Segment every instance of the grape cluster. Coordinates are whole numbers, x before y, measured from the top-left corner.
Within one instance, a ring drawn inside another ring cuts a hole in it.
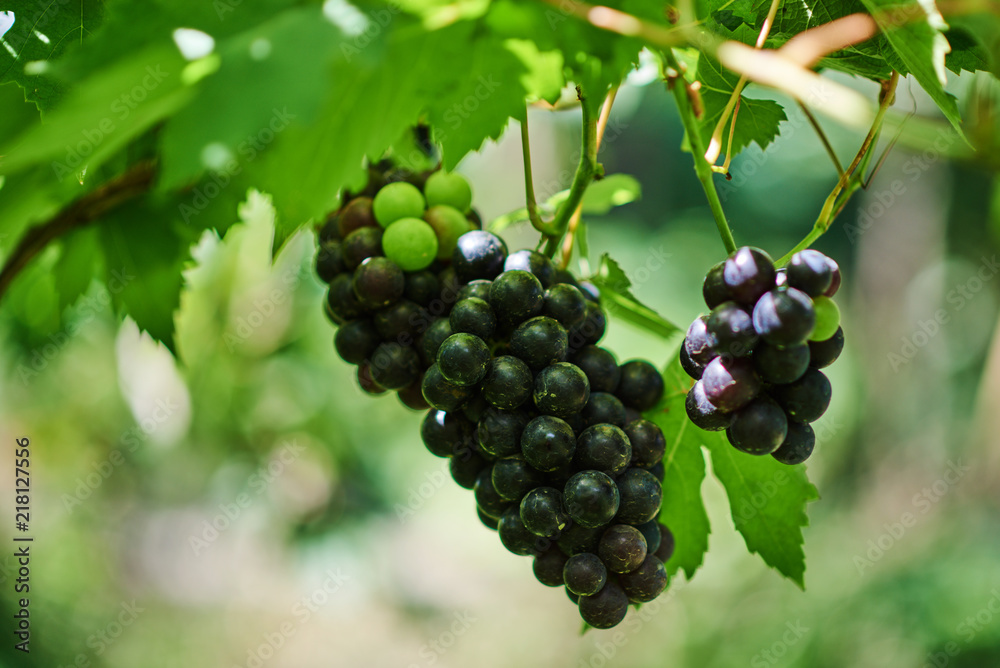
[[[755,455],[770,455],[780,462],[791,465],[806,461],[815,447],[815,433],[809,425],[825,412],[831,399],[831,384],[820,369],[832,364],[839,356],[845,342],[838,309],[832,298],[841,284],[841,274],[836,262],[816,250],[804,250],[793,255],[786,269],[776,269],[770,257],[760,249],[744,246],[709,271],[703,285],[703,296],[711,312],[696,319],[689,328],[679,355],[682,367],[696,381],[686,397],[686,410],[692,422],[702,429],[717,431],[724,429],[731,444],[740,451]]]
[[[534,575],[544,586],[564,587],[585,621],[596,628],[611,628],[623,620],[629,604],[654,600],[667,585],[664,563],[673,553],[674,537],[658,520],[662,496],[664,434],[641,414],[656,405],[665,389],[662,377],[652,364],[638,359],[619,364],[612,352],[597,346],[607,325],[596,287],[556,268],[549,258],[530,249],[509,253],[501,238],[471,226],[464,211],[472,201],[468,186],[455,186],[459,177],[438,172],[402,191],[392,182],[351,200],[323,227],[317,272],[329,285],[327,313],[338,327],[334,345],[342,358],[358,366],[359,385],[372,395],[394,389],[406,407],[428,410],[421,427],[422,441],[433,455],[448,458],[453,480],[472,491],[481,523],[498,532],[503,547],[516,554],[534,557]],[[386,241],[388,233],[402,224],[419,229],[421,211],[437,245],[405,228],[397,246]],[[437,225],[446,216],[456,224]]]

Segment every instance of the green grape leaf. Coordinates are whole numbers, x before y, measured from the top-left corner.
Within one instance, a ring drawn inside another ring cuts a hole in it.
[[[566,83],[563,71],[563,55],[557,51],[541,52],[533,41],[510,38],[503,41],[504,46],[521,61],[525,68],[525,72],[521,75],[520,80],[527,92],[529,101],[536,100],[543,100],[553,103],[559,98],[562,89]]]
[[[113,303],[121,314],[131,316],[139,328],[174,351],[174,312],[178,309],[183,281],[182,271],[190,258],[190,246],[196,239],[191,230],[179,224],[177,210],[172,199],[152,195],[124,204],[103,218],[99,228],[100,243],[105,257],[105,281]]]
[[[994,66],[994,58],[987,47],[976,33],[971,30],[953,23],[951,29],[945,33],[952,50],[946,57],[946,67],[954,73],[959,74],[964,70],[971,72],[980,71],[991,71]]]
[[[944,32],[948,27],[932,2],[928,11],[927,4],[917,0],[908,0],[902,3],[897,0],[861,0],[884,34],[892,50],[886,57],[891,66],[902,72],[912,74],[935,102],[960,136],[964,137],[956,98],[945,91],[944,86],[946,80],[945,59],[950,47]]]
[[[102,0],[75,0],[75,2],[21,3],[12,11],[0,11],[0,55],[0,85],[14,80],[24,91],[25,99],[36,103],[38,109],[44,111],[54,107],[68,86],[45,72],[47,65],[40,64],[58,59],[68,47],[79,44],[102,24],[106,3]],[[35,70],[25,68],[30,62]]]
[[[600,290],[602,298],[602,305],[609,316],[618,317],[640,328],[664,338],[669,338],[680,332],[679,328],[652,309],[642,304],[630,291],[631,281],[615,260],[611,259],[608,254],[603,254],[597,274],[589,278]]]
[[[818,491],[808,480],[804,465],[787,466],[768,456],[752,456],[736,450],[728,441],[723,432],[702,432],[711,457],[713,473],[726,490],[735,527],[743,535],[748,551],[759,554],[765,563],[804,589],[805,557],[803,547],[802,528],[809,524],[805,509],[807,503],[818,498]]]
[[[702,498],[701,488],[706,475],[706,466],[702,449],[706,434],[689,422],[684,405],[687,391],[691,384],[675,356],[664,372],[665,390],[661,403],[643,416],[659,425],[666,439],[666,451],[663,459],[664,469],[663,496],[660,521],[670,529],[675,539],[675,552],[666,564],[668,575],[671,579],[677,571],[683,570],[687,579],[691,579],[702,564],[708,548],[708,539],[711,529]]]
[[[687,66],[686,77],[690,82],[701,81],[699,89],[704,111],[698,122],[704,145],[708,145],[717,124],[739,80],[739,76],[725,69],[705,54],[693,49],[675,50]],[[732,141],[731,157],[735,155],[754,142],[763,150],[776,138],[780,131],[780,123],[787,120],[783,107],[775,101],[752,99],[742,94]],[[731,123],[726,121],[721,141],[724,154],[728,145]]]
[[[58,295],[60,313],[76,302],[78,298],[86,292],[100,269],[103,256],[99,241],[97,228],[87,227],[75,231],[62,239],[60,255],[54,266],[52,273],[55,281],[55,289]]]
[[[639,199],[641,195],[641,187],[637,179],[629,175],[617,173],[606,177],[591,184],[587,189],[582,200],[582,210],[584,214],[597,215],[607,214],[612,208],[630,203]]]

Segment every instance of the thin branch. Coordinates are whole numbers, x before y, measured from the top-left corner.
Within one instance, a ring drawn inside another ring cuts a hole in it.
[[[673,92],[677,106],[687,134],[696,173],[705,193],[723,243],[728,253],[734,252],[737,247],[725,216],[719,196],[714,184],[712,166],[705,158],[704,146],[699,131],[698,124],[690,104],[690,99],[684,88],[687,84],[681,72],[680,66],[672,51],[668,50],[663,53],[669,70],[665,73],[668,83]]]
[[[898,72],[893,71],[890,80],[884,83],[880,96],[879,108],[871,127],[848,169],[844,172],[827,198],[812,229],[806,237],[776,263],[780,266],[785,265],[794,254],[809,247],[828,230],[836,216],[843,208],[850,196],[860,187],[863,180],[855,175],[864,160],[866,165],[870,152],[880,132],[887,112],[893,101],[899,78]],[[844,197],[840,197],[845,188]]]
[[[525,118],[521,123],[521,132],[522,148],[525,182],[526,207],[530,221],[533,227],[544,234],[547,233],[546,225],[542,220],[538,210],[538,207],[533,185],[533,181],[530,152],[530,146],[528,126],[527,110],[526,108]]]
[[[799,101],[798,104],[820,139],[825,149],[835,166],[839,178],[844,177],[844,169],[829,140],[818,121],[806,105]]]
[[[23,235],[18,245],[6,261],[0,271],[0,299],[4,295],[20,272],[50,243],[75,229],[86,226],[125,202],[149,190],[152,185],[156,172],[155,164],[151,161],[144,161],[137,164],[128,171],[68,205],[47,222],[33,227]]]
[[[580,202],[569,221],[566,237],[563,239],[561,268],[567,268],[571,258],[576,233],[582,217],[582,201]],[[611,89],[602,106],[596,125],[595,155],[599,152],[601,143],[606,129],[612,107],[618,91],[618,85]]]

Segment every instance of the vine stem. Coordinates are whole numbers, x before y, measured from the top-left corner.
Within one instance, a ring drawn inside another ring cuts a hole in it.
[[[881,92],[879,108],[871,127],[851,164],[843,173],[827,198],[811,230],[804,239],[778,260],[777,265],[784,266],[794,254],[809,247],[828,230],[836,216],[844,207],[849,199],[862,185],[862,179],[856,175],[864,171],[857,168],[863,163],[867,165],[870,153],[879,134],[886,114],[893,101],[899,78],[898,72],[893,71],[889,81],[885,83]]]
[[[829,140],[818,121],[805,104],[799,101],[799,106],[816,133],[836,168],[839,179],[844,177],[844,169]]]
[[[581,88],[577,86],[578,96],[581,102],[582,115],[581,156],[567,198],[559,208],[550,224],[546,226],[551,229],[542,252],[550,258],[558,251],[560,242],[568,227],[570,219],[582,200],[584,193],[598,171],[597,155],[597,119],[591,114],[586,97]]]
[[[566,269],[570,262],[576,233],[582,218],[582,201],[577,206],[569,220],[567,233],[563,241],[560,268]],[[615,100],[618,90],[618,86],[614,86],[609,92],[603,104],[596,124],[595,155],[599,152],[603,137],[606,130],[612,106]]]
[[[149,190],[155,178],[156,168],[152,160],[139,163],[117,178],[106,183],[68,205],[47,222],[34,226],[22,236],[17,246],[0,269],[0,299],[4,295],[20,272],[50,243],[73,230],[87,225],[129,200]]]
[[[671,88],[690,144],[695,171],[705,193],[723,243],[728,254],[734,252],[737,247],[728,223],[717,191],[713,179],[714,172],[711,163],[705,159],[704,145],[700,134],[697,120],[692,109],[688,95],[685,89],[688,84],[684,79],[679,63],[671,50],[665,50],[664,55],[668,70],[665,74],[668,82],[668,87]]]
[[[522,148],[525,182],[526,207],[528,214],[529,220],[534,228],[544,235],[548,235],[552,231],[547,228],[539,213],[533,185],[528,124],[528,109],[525,108],[525,117],[521,124],[521,132]]]

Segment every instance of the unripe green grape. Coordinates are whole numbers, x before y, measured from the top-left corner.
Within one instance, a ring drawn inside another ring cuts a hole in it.
[[[387,227],[401,219],[410,218],[418,218],[423,214],[426,204],[423,196],[418,188],[409,183],[401,181],[388,184],[379,191],[372,203],[372,207],[375,218],[382,227]]]
[[[385,256],[394,262],[405,271],[419,271],[429,266],[434,259],[438,249],[438,242],[432,227],[419,218],[404,218],[393,223],[383,234],[382,245]]]
[[[437,205],[429,208],[423,215],[423,219],[433,228],[438,240],[437,259],[444,260],[450,259],[459,237],[472,229],[468,220],[459,210],[451,206],[443,205]]]
[[[470,210],[472,199],[472,191],[468,182],[461,174],[439,171],[430,175],[424,187],[428,206],[445,205],[453,207],[463,213]]]
[[[815,313],[815,325],[812,333],[809,337],[809,340],[816,341],[824,341],[830,338],[836,333],[840,323],[840,312],[838,307],[834,301],[828,297],[823,296],[812,299]]]

